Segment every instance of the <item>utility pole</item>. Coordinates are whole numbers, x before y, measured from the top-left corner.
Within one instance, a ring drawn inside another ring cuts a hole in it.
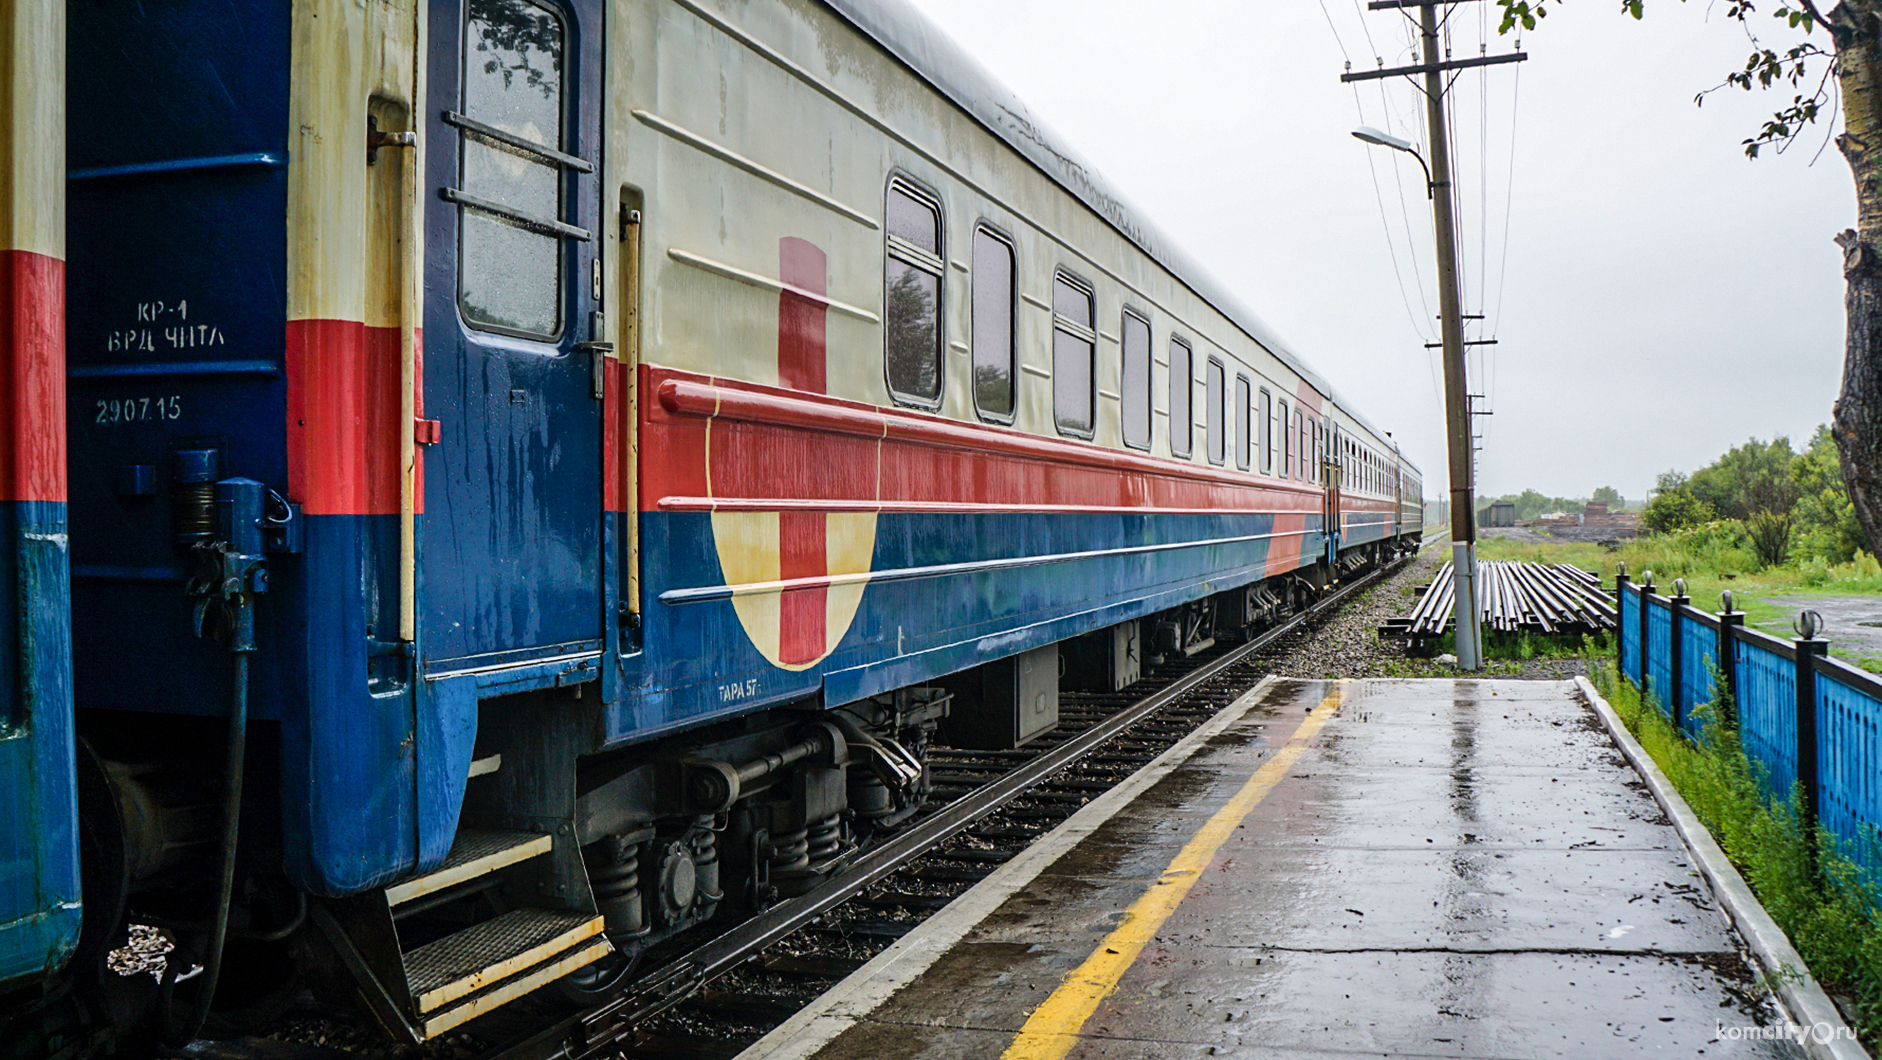
[[[1527,57],[1520,52],[1461,60],[1441,60],[1439,49],[1437,5],[1455,0],[1372,0],[1369,9],[1418,7],[1423,49],[1422,65],[1344,74],[1342,82],[1406,75],[1423,74],[1429,136],[1427,173],[1433,208],[1440,305],[1441,342],[1444,371],[1453,567],[1455,643],[1459,670],[1474,671],[1482,668],[1480,613],[1478,602],[1474,492],[1475,447],[1459,297],[1449,145],[1444,106],[1444,73],[1456,69],[1520,61]],[[1407,150],[1405,142],[1364,130],[1355,134],[1370,142]]]
[[[1474,671],[1482,668],[1480,614],[1477,598],[1473,443],[1458,287],[1452,189],[1448,143],[1435,4],[1420,5],[1431,178],[1440,307],[1452,515],[1455,644],[1459,670]]]

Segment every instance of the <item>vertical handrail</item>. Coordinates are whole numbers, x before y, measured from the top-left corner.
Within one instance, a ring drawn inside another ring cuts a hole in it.
[[[418,246],[416,189],[417,181],[417,149],[399,151],[401,161],[400,230],[402,235],[399,256],[400,409],[399,426],[401,478],[400,482],[399,641],[406,643],[416,642],[416,564],[415,547],[417,375],[417,343],[419,284],[416,258]]]
[[[622,264],[622,332],[621,336],[622,384],[624,391],[624,496],[622,501],[627,542],[627,578],[626,601],[630,624],[638,624],[641,608],[640,536],[638,486],[638,410],[641,319],[640,291],[642,214],[639,210],[625,210],[621,222]]]

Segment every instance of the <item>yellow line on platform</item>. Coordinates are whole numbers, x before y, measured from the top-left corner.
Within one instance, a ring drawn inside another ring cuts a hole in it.
[[[1120,923],[1033,1013],[1003,1055],[1001,1060],[1062,1060],[1078,1042],[1080,1030],[1172,914],[1236,828],[1275,787],[1339,707],[1347,682],[1342,678],[1334,690],[1315,707],[1285,744],[1252,775],[1239,791],[1198,830],[1152,886],[1129,907]]]

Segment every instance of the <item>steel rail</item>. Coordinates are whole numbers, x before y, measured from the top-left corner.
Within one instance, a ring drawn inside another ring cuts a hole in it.
[[[1025,793],[1126,730],[1168,706],[1405,565],[1410,555],[1349,582],[1300,614],[1214,659],[988,784],[933,811],[895,839],[860,856],[840,875],[800,896],[781,902],[635,981],[614,998],[488,1056],[486,1060],[588,1060],[629,1039],[645,1021],[678,1004],[700,988],[731,971],[752,957]]]

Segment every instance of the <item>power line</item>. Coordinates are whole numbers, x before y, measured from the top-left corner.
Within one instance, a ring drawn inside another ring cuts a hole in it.
[[[1403,195],[1403,178],[1394,159],[1394,177],[1399,190],[1400,209],[1408,245],[1408,253],[1413,256],[1413,278],[1420,294],[1420,306],[1426,312],[1422,315],[1411,308],[1404,278],[1404,269],[1396,255],[1396,240],[1393,235],[1374,160],[1368,152],[1369,174],[1372,181],[1397,285],[1408,316],[1416,332],[1422,336],[1426,335],[1424,320],[1429,314],[1429,301],[1415,263],[1416,245]],[[1383,69],[1385,59],[1379,54],[1368,25],[1359,9],[1359,0],[1353,0],[1356,13],[1360,13],[1360,25],[1377,64]],[[1380,85],[1382,122],[1390,131],[1395,125],[1390,100]],[[1328,9],[1322,0],[1321,7],[1336,41],[1347,61],[1350,73],[1350,58]],[[1362,125],[1366,122],[1365,104],[1355,84],[1354,97],[1356,112]]]

